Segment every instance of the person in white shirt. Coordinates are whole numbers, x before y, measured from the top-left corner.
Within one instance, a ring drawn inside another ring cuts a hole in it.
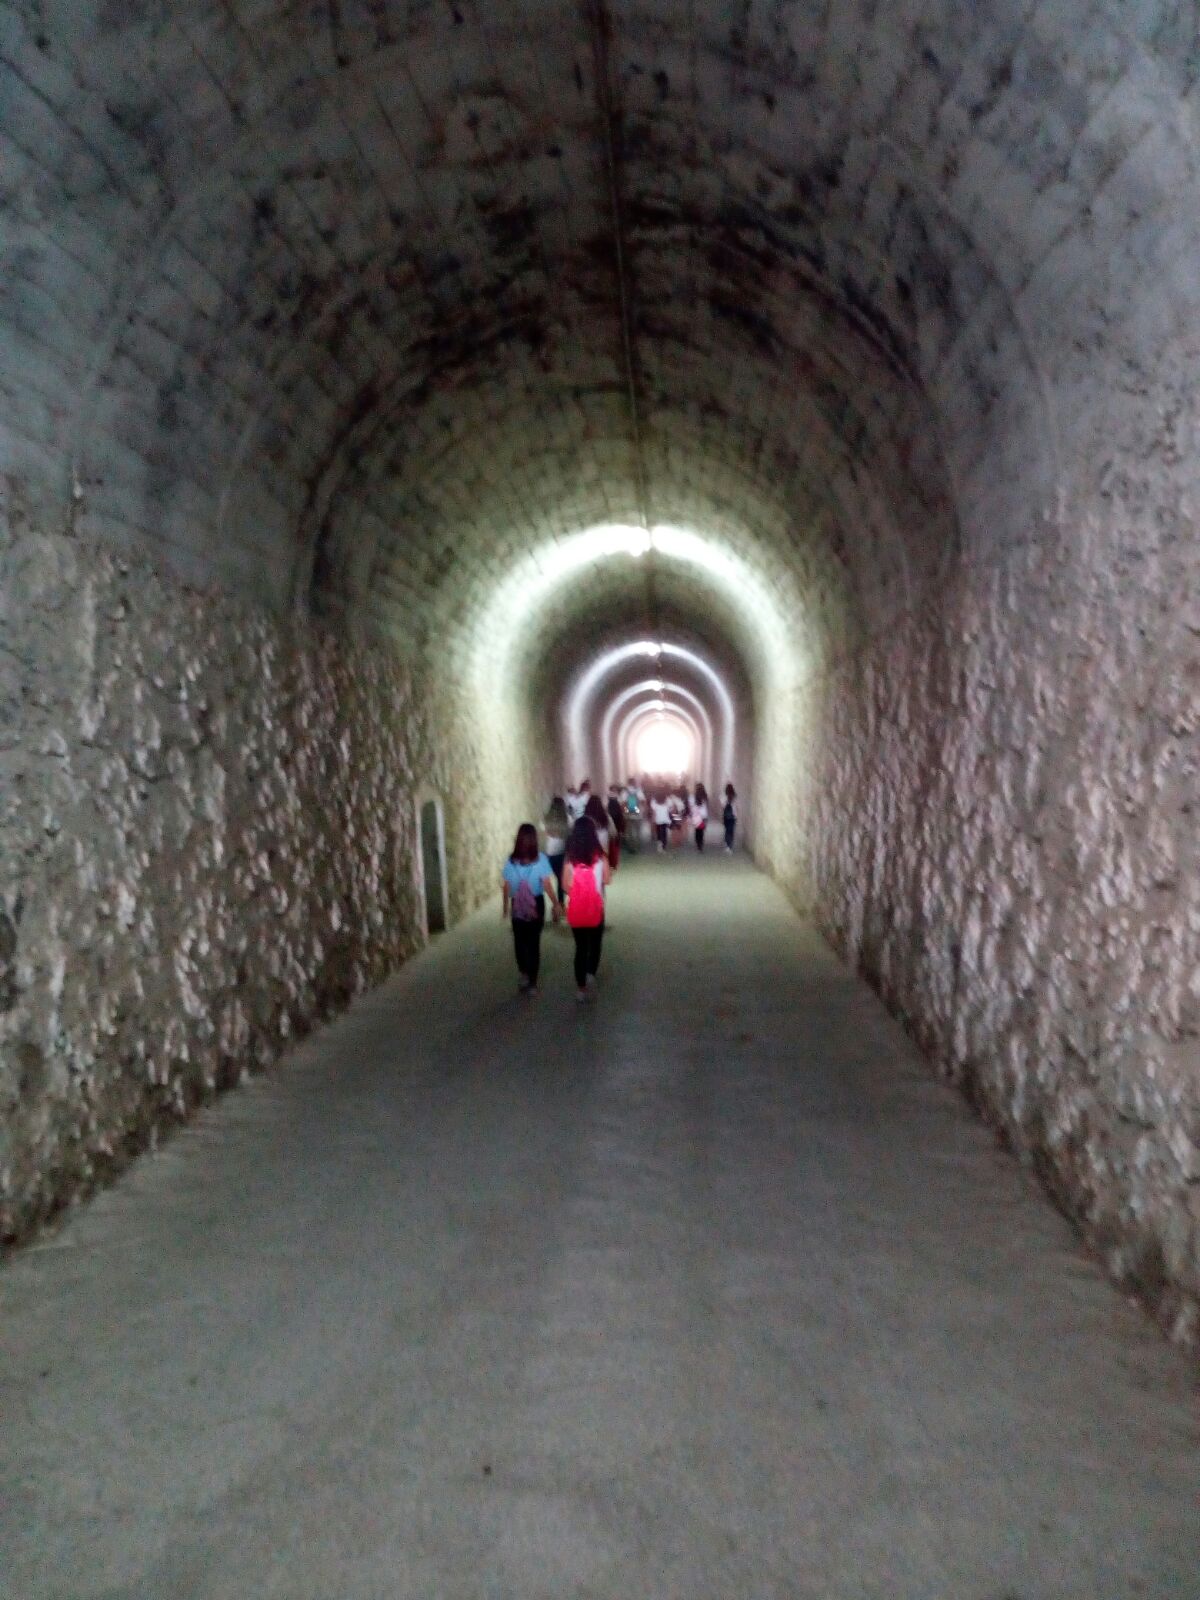
[[[568,791],[567,808],[572,824],[585,814],[591,794],[590,780],[584,779],[578,791],[572,790]]]
[[[555,876],[561,900],[563,893],[563,865],[565,857],[566,841],[571,825],[566,806],[561,796],[555,795],[543,819],[544,850]]]
[[[683,830],[688,803],[686,790],[673,791],[668,794],[669,825],[671,838],[670,843],[674,846],[682,843]]]
[[[671,817],[670,808],[666,794],[661,790],[655,792],[650,803],[651,814],[657,837],[658,851],[666,851],[668,831]]]

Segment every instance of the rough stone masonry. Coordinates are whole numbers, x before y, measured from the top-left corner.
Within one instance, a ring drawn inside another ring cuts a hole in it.
[[[395,968],[423,939],[414,857],[417,795],[432,788],[447,796],[457,874],[450,886],[454,911],[471,903],[460,869],[470,844],[454,837],[463,777],[448,772],[408,675],[376,647],[354,650],[305,622],[288,625],[218,592],[185,591],[138,561],[69,537],[12,532],[0,532],[0,774],[0,1237],[12,1241],[69,1198],[87,1190],[215,1091],[274,1059],[279,1050]]]

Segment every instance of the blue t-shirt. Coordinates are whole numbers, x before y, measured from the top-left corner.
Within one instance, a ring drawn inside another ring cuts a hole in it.
[[[539,853],[536,861],[527,863],[517,863],[507,859],[502,870],[502,875],[509,888],[510,892],[514,897],[521,882],[525,880],[536,897],[544,893],[543,882],[548,877],[553,877],[553,871],[546,853]]]

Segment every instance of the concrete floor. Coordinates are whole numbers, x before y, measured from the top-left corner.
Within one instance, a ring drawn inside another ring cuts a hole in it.
[[[549,935],[542,997],[517,1000],[507,932],[493,909],[451,935],[269,1077],[220,1103],[57,1233],[0,1273],[0,1594],[19,1600],[112,1596],[309,1600],[617,1597],[621,1600],[1051,1600],[1200,1595],[1200,1433],[1191,1369],[1104,1280],[1033,1183],[920,1063],[898,1028],[743,860],[677,857],[641,861],[619,874],[598,1003],[574,1004],[566,939]]]

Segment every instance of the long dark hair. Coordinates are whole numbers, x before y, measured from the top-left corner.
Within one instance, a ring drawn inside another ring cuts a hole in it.
[[[703,804],[707,805],[708,801],[707,791],[703,783],[697,783],[695,790],[695,800],[698,805]]]
[[[572,864],[586,866],[593,864],[601,854],[596,828],[590,817],[584,815],[575,822],[566,844],[566,857]]]
[[[731,802],[736,799],[736,791],[731,783],[727,783],[725,790],[726,799]]]
[[[569,828],[569,818],[562,796],[555,795],[552,799],[544,818],[545,826],[558,837],[564,837]]]
[[[589,818],[597,829],[608,829],[610,819],[604,802],[598,794],[593,794],[588,799],[584,815]]]
[[[515,864],[528,864],[536,861],[540,851],[537,829],[532,823],[521,823],[517,831],[510,861]]]

